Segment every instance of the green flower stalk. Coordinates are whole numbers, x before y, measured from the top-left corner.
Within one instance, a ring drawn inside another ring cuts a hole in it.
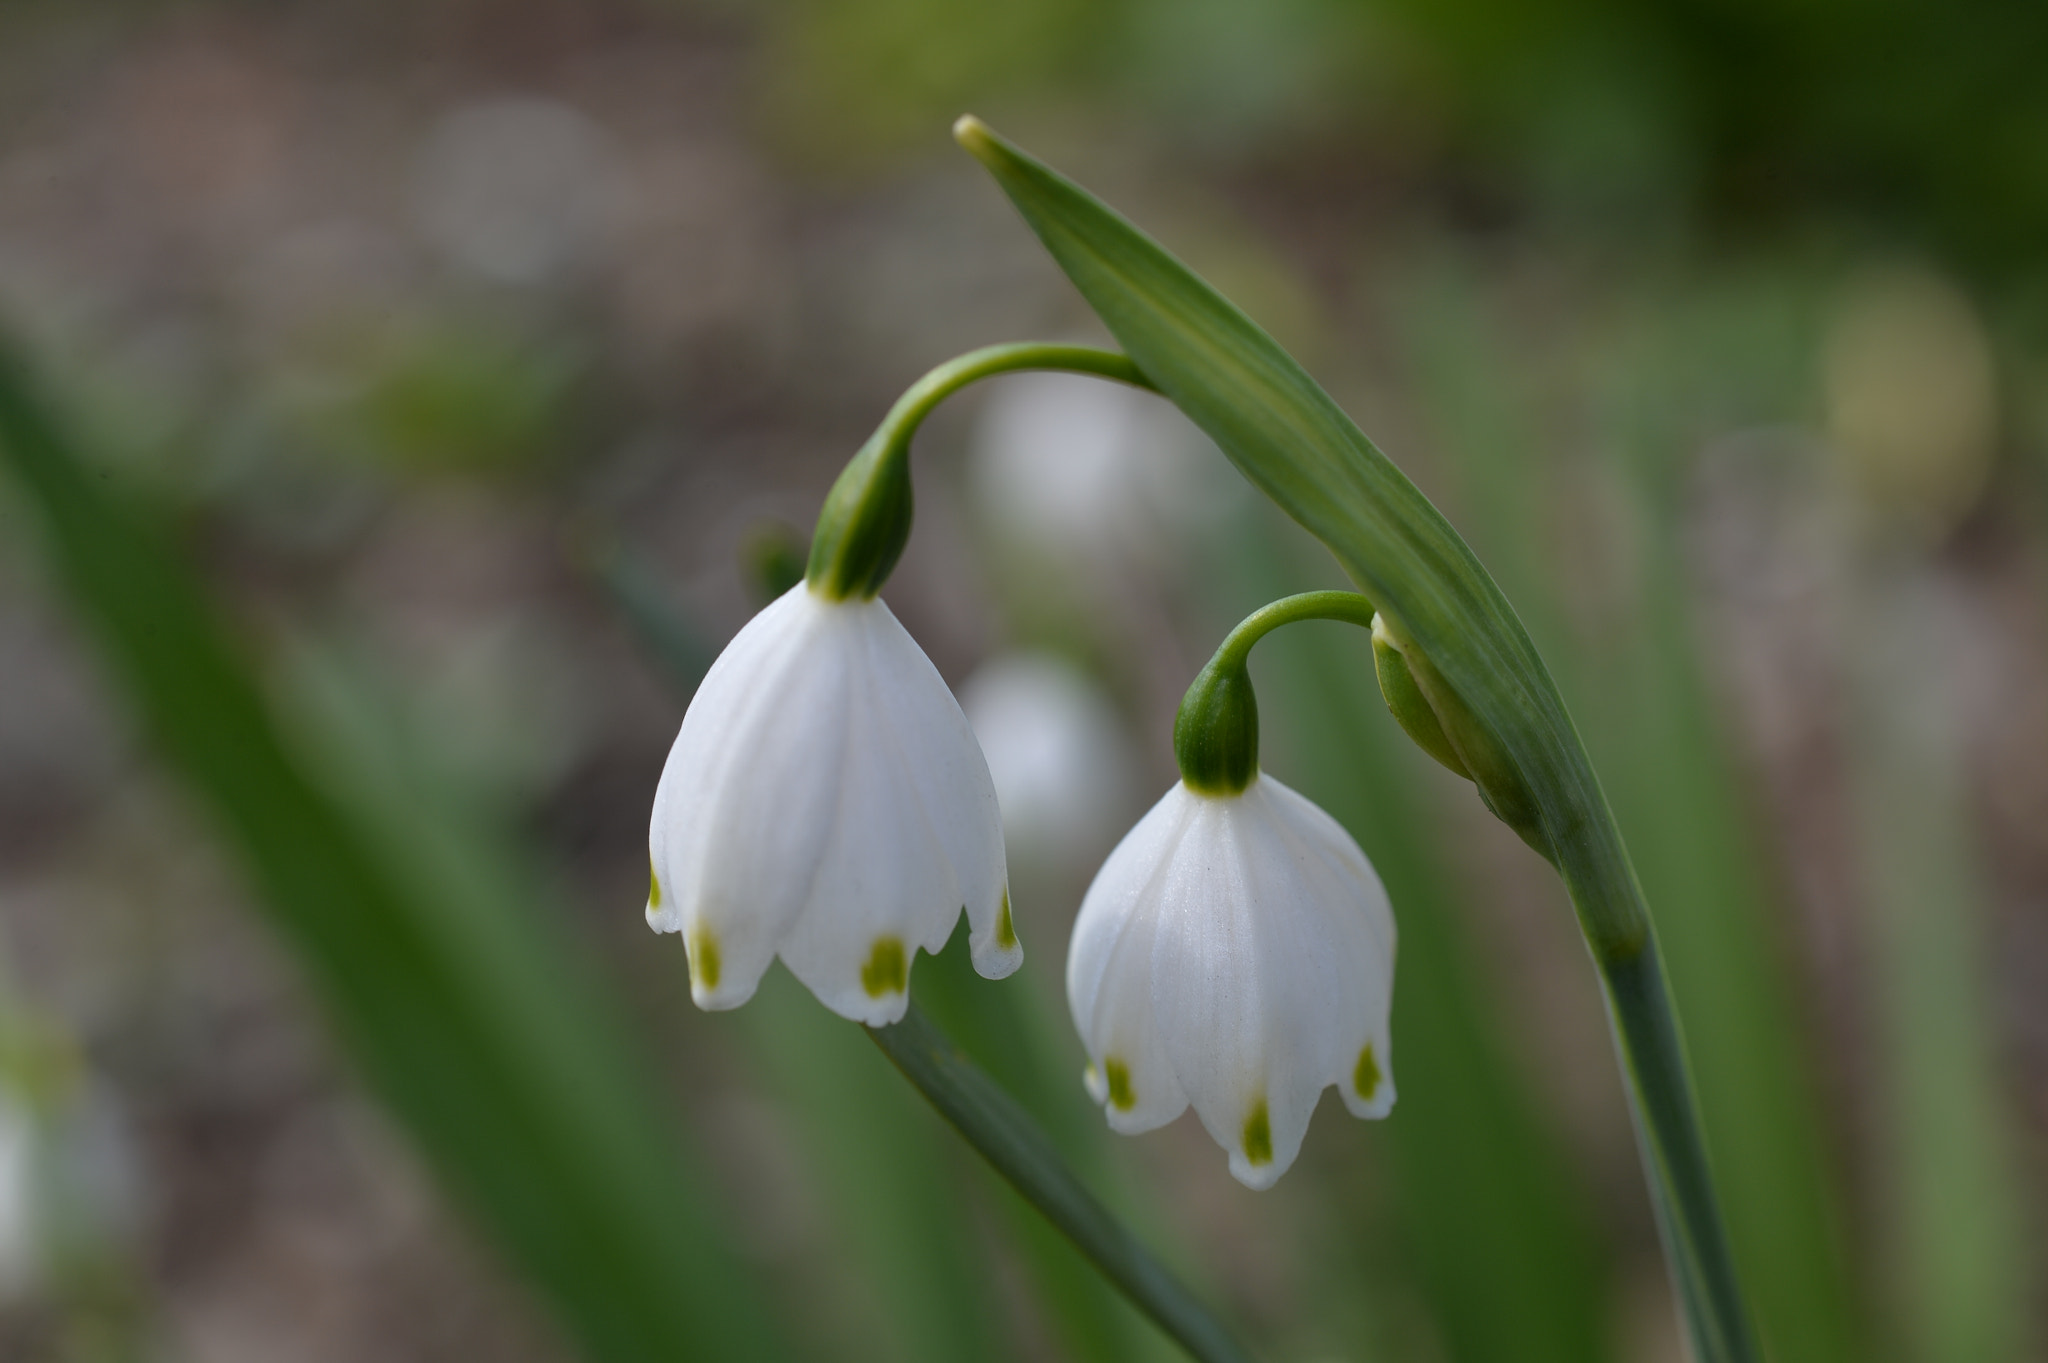
[[[1211,437],[1250,481],[1325,544],[1387,622],[1397,716],[1411,735],[1430,732],[1417,698],[1444,734],[1422,745],[1442,760],[1446,747],[1473,778],[1485,802],[1558,871],[1569,892],[1604,989],[1667,1254],[1696,1355],[1704,1363],[1751,1363],[1760,1353],[1729,1254],[1675,1014],[1647,906],[1605,797],[1553,680],[1507,600],[1456,531],[1299,365],[1248,317],[1147,236],[1082,189],[997,136],[977,119],[960,120],[956,140],[981,161],[1146,378]]]

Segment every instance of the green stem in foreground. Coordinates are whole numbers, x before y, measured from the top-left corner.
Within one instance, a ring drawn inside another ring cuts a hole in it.
[[[936,367],[906,391],[837,479],[821,511],[813,538],[806,578],[813,590],[833,599],[874,597],[894,567],[909,537],[914,506],[908,460],[910,440],[925,417],[947,396],[980,379],[1003,373],[1032,370],[1089,374],[1150,390],[1151,384],[1126,355],[1090,347],[1045,343],[1014,343],[981,348]]]
[[[1001,1087],[979,1070],[913,1003],[902,1021],[891,1026],[867,1029],[869,1037],[997,1172],[1077,1246],[1116,1287],[1201,1363],[1250,1363],[1250,1356],[1208,1311],[1067,1169],[1054,1147],[1032,1119]]]

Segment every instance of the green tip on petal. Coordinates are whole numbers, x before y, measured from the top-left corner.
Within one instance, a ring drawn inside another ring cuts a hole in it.
[[[1382,1071],[1375,1055],[1372,1043],[1368,1041],[1361,1051],[1354,1074],[1354,1088],[1362,1100],[1369,1101],[1373,1098],[1383,1078]]]
[[[1106,1057],[1103,1065],[1109,1100],[1114,1107],[1121,1111],[1130,1111],[1134,1106],[1136,1101],[1127,1066],[1120,1060]]]
[[[996,938],[998,946],[1004,950],[1014,949],[1018,944],[1018,939],[1014,929],[1009,895],[1006,886],[1002,892],[996,928]]]
[[[1254,1107],[1247,1119],[1243,1133],[1244,1152],[1247,1162],[1254,1166],[1269,1164],[1273,1160],[1268,1105],[1262,1097]]]
[[[658,875],[650,858],[650,884],[648,900],[649,908],[660,908],[662,904],[662,893]]]
[[[880,998],[887,994],[904,992],[907,984],[907,966],[904,946],[900,939],[893,937],[876,938],[869,961],[861,967],[861,983],[870,998]]]
[[[699,926],[689,934],[689,962],[692,975],[700,988],[708,992],[717,989],[721,972],[721,958],[716,938],[707,928]]]

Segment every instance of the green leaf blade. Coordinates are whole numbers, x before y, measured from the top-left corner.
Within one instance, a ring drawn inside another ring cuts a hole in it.
[[[1512,607],[1459,534],[1294,359],[1242,311],[1115,211],[970,119],[962,119],[955,136],[986,165],[1039,238],[1151,382],[1213,439],[1244,475],[1329,548],[1363,592],[1398,618],[1468,706],[1499,736],[1522,785],[1542,794],[1543,839],[1555,860],[1590,840],[1612,856],[1611,822],[1588,815],[1605,806],[1563,703]],[[1590,933],[1621,950],[1641,946],[1644,926],[1626,897],[1594,896],[1579,903]]]
[[[387,786],[369,812],[351,802],[286,739],[195,578],[155,523],[97,487],[14,363],[0,353],[0,456],[44,518],[51,562],[106,644],[107,656],[168,762],[202,800],[245,863],[261,906],[304,970],[363,1073],[451,1191],[530,1280],[545,1291],[589,1358],[606,1363],[781,1357],[779,1342],[696,1179],[687,1142],[667,1120],[577,952],[518,893],[519,874],[469,876],[424,841],[391,837],[393,827],[439,827]]]
[[[1705,1363],[1746,1363],[1760,1354],[1729,1256],[1682,1048],[1646,906],[1614,818],[1555,685],[1511,606],[1455,530],[1276,342],[1186,266],[1091,195],[967,117],[955,125],[955,137],[985,165],[1072,282],[1154,385],[1210,436],[1248,479],[1327,546],[1354,581],[1413,641],[1499,750],[1484,770],[1467,757],[1492,808],[1532,808],[1535,827],[1513,826],[1554,863],[1569,892],[1602,980],[1678,1292]]]

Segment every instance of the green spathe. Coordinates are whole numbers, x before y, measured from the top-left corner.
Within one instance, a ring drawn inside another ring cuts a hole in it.
[[[1187,693],[1175,718],[1174,747],[1183,782],[1196,793],[1219,796],[1240,794],[1258,772],[1259,735],[1257,705],[1250,678],[1242,662],[1218,657],[1205,667]]]
[[[908,432],[897,433],[886,428],[871,438],[841,473],[823,506],[813,538],[806,577],[812,589],[832,600],[869,599],[876,595],[893,569],[907,543],[913,519],[914,503],[908,460]]]

